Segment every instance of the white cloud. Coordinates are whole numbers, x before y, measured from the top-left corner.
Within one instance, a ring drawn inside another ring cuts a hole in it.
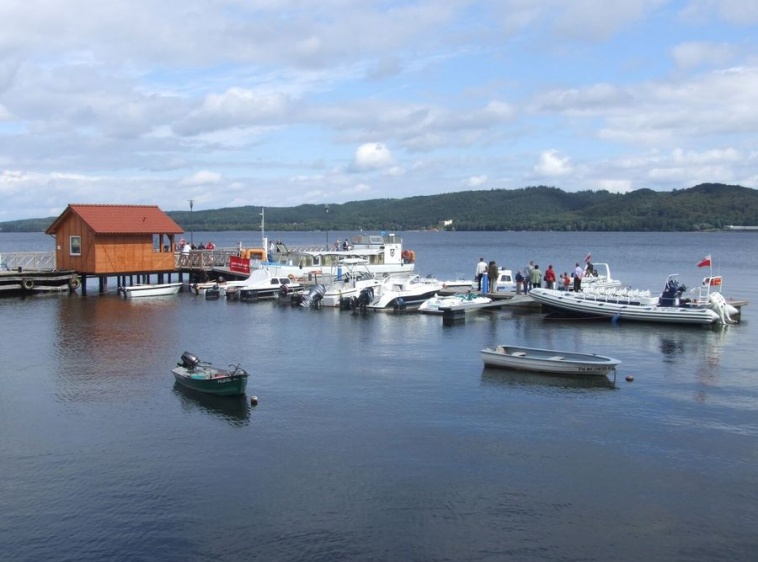
[[[477,176],[473,176],[468,178],[465,183],[467,187],[473,188],[480,187],[487,183],[488,177],[485,175],[481,175]]]
[[[381,143],[365,143],[356,150],[353,163],[353,169],[360,172],[373,171],[388,168],[394,165],[394,160],[392,154],[385,144]]]
[[[191,176],[183,179],[179,183],[179,185],[192,187],[197,186],[215,185],[220,183],[222,179],[221,174],[208,171],[198,171]]]
[[[632,190],[632,185],[630,180],[609,179],[607,180],[598,180],[597,183],[598,188],[604,190],[614,193],[624,193],[628,192]]]
[[[758,3],[751,0],[690,0],[686,4],[681,13],[685,20],[701,24],[711,23],[715,17],[730,24],[738,26],[750,26],[758,23]]]
[[[571,173],[572,169],[570,163],[570,158],[559,153],[555,150],[548,150],[540,153],[539,161],[533,168],[534,172],[539,176],[552,177],[562,176]]]
[[[728,64],[733,60],[737,53],[737,47],[726,43],[700,42],[685,42],[674,46],[672,55],[677,66],[684,68],[691,68],[706,64],[709,65],[724,65]]]

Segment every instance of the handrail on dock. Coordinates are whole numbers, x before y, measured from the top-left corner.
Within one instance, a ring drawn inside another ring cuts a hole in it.
[[[56,265],[55,252],[12,252],[0,254],[0,271],[9,271],[21,269],[32,271],[52,271],[56,269]]]
[[[202,250],[192,250],[188,253],[175,252],[175,266],[177,270],[208,270],[217,267],[229,267],[229,256],[239,256],[239,249],[222,248],[224,249]]]

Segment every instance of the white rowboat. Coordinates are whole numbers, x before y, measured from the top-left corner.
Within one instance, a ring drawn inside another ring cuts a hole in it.
[[[485,366],[553,374],[586,376],[591,375],[603,376],[614,370],[622,361],[609,357],[593,354],[505,345],[499,345],[494,348],[487,348],[480,351]]]

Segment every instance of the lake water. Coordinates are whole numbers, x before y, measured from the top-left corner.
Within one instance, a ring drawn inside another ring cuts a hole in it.
[[[238,560],[527,561],[753,561],[758,551],[758,383],[753,316],[758,290],[758,237],[748,233],[451,233],[403,232],[406,247],[416,251],[419,272],[443,279],[471,277],[479,257],[516,269],[531,260],[566,271],[589,252],[628,285],[660,291],[668,273],[679,273],[686,285],[697,285],[708,270],[695,267],[702,256],[712,254],[715,273],[724,274],[724,295],[750,300],[740,324],[719,328],[546,321],[541,314],[507,309],[473,314],[463,324],[443,328],[441,318],[414,314],[354,314],[332,309],[304,309],[273,301],[254,303],[207,301],[187,292],[175,297],[125,301],[115,294],[1,299],[3,368],[0,398],[0,543],[2,560],[234,561]],[[485,346],[506,343],[608,354],[622,360],[616,385],[483,369],[478,351]],[[200,397],[175,388],[170,370],[185,349],[220,366],[238,362],[252,372],[246,399]],[[1,233],[0,252],[52,250],[52,240],[44,235]],[[216,246],[257,245],[261,233],[193,233],[196,241],[212,238]],[[326,241],[326,233],[273,233],[268,235],[291,244]],[[329,233],[331,241],[353,233]]]

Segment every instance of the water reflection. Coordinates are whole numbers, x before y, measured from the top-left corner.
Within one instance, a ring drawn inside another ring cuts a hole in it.
[[[582,389],[612,389],[616,387],[613,380],[613,375],[608,376],[567,376],[535,373],[527,371],[483,367],[481,379],[483,385],[515,387],[540,387],[571,390]]]
[[[189,413],[199,412],[204,415],[224,420],[233,426],[240,427],[247,426],[250,421],[251,406],[249,405],[247,396],[243,395],[237,396],[216,396],[197,392],[175,383],[172,391],[180,400],[182,409]]]

